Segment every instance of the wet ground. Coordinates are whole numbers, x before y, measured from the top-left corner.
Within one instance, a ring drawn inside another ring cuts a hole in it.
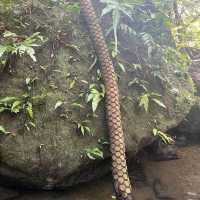
[[[131,166],[130,173],[131,178],[137,182],[132,184],[136,186],[135,195],[135,199],[138,200],[200,200],[200,145],[194,145],[196,146],[183,147],[178,150],[179,159],[175,160],[165,161],[152,161],[145,159],[135,168],[134,164]],[[81,185],[70,190],[65,192],[42,192],[24,191],[22,192],[5,189],[0,188],[0,200],[69,200],[110,200],[114,199],[114,196],[112,183],[112,179],[110,175],[101,179],[101,180]]]

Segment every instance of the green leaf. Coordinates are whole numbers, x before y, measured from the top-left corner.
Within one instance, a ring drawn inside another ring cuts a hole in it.
[[[95,112],[96,111],[100,101],[101,101],[101,100],[100,96],[95,96],[92,101],[92,109],[94,114]]]
[[[54,108],[55,108],[55,110],[59,107],[60,107],[65,103],[62,101],[57,101]]]
[[[15,101],[12,106],[11,108],[11,112],[15,113],[19,113],[22,108],[22,102],[20,101]]]
[[[140,99],[139,106],[144,108],[146,112],[148,112],[149,104],[149,95],[147,94],[145,94],[141,96]]]
[[[70,82],[69,89],[73,89],[75,85],[76,81],[74,80],[73,80]]]
[[[8,97],[10,96],[6,97],[2,99],[0,99],[0,103],[4,103],[9,104],[18,99],[15,97]]]
[[[4,112],[6,110],[5,107],[0,107],[0,113]]]
[[[81,128],[81,132],[83,136],[85,135],[85,131],[84,126],[81,125],[80,130]]]
[[[91,100],[92,102],[93,97],[94,99],[94,94],[90,93],[88,96],[87,94],[86,101],[88,104]]]
[[[97,147],[93,148],[89,148],[85,149],[87,157],[92,160],[95,160],[100,158],[103,159],[104,157],[103,158],[103,154],[102,150],[101,150]]]
[[[25,51],[27,54],[28,55],[29,55],[35,63],[37,60],[35,56],[35,50],[31,47],[26,47]]]
[[[101,16],[102,17],[107,14],[108,14],[112,11],[114,7],[112,6],[108,6],[110,5],[106,6],[102,11]]]
[[[8,134],[10,132],[7,132],[3,126],[0,126],[0,134]]]
[[[115,52],[118,52],[118,33],[117,32],[120,19],[120,14],[118,9],[115,9],[112,14],[113,22],[113,29],[114,33],[115,45]]]
[[[123,72],[126,72],[125,66],[121,63],[118,63],[118,64],[120,68]]]
[[[0,59],[7,51],[7,46],[0,45]]]
[[[83,110],[84,106],[82,104],[78,103],[73,103],[71,104],[73,107],[82,108]]]
[[[167,134],[165,133],[164,133],[156,128],[154,128],[153,131],[153,135],[156,136],[160,137],[165,144],[173,144],[175,142],[173,138]]]
[[[158,105],[163,108],[166,109],[166,106],[164,105],[165,104],[160,101],[160,100],[153,98],[152,97],[152,101],[153,101]]]
[[[26,108],[27,113],[31,120],[32,118],[33,120],[33,110],[32,103],[28,102]]]
[[[155,127],[153,130],[153,135],[156,136],[157,136],[158,131]]]
[[[35,123],[31,122],[27,123],[30,125],[34,128],[36,128],[36,127]]]
[[[30,85],[31,81],[31,78],[29,77],[27,77],[25,81],[26,83],[26,85]]]

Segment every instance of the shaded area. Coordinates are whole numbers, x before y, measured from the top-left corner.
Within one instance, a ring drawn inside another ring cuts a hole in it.
[[[130,176],[136,180],[136,185],[135,198],[139,200],[182,200],[187,200],[189,199],[194,200],[200,198],[200,168],[199,164],[200,156],[200,145],[190,146],[181,148],[177,151],[180,158],[176,160],[159,162],[147,160],[145,159],[137,162],[137,165],[135,162],[130,165]],[[0,190],[1,195],[0,200],[8,200],[12,198],[9,197],[14,197],[11,199],[21,200],[33,200],[37,199],[44,200],[65,200],[63,199],[72,200],[108,200],[112,199],[114,194],[111,176],[107,176],[100,180],[86,184],[81,185],[64,192],[55,191],[53,192],[20,191]]]

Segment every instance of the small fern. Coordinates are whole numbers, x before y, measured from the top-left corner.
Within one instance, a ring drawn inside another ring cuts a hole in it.
[[[161,138],[162,141],[166,144],[173,144],[175,142],[173,138],[169,135],[161,131],[156,128],[154,128],[153,131],[153,135],[157,137]]]
[[[44,38],[41,36],[39,32],[35,33],[32,35],[28,37],[29,36],[21,36],[9,31],[5,31],[3,34],[4,44],[1,44],[0,47],[0,60],[2,64],[5,64],[6,58],[6,57],[11,54],[12,56],[13,54],[21,56],[26,55],[30,56],[33,61],[36,62],[35,51],[35,49],[33,48],[40,46],[43,41],[44,43]]]
[[[88,135],[94,136],[93,135],[93,134],[90,127],[88,125],[88,120],[87,120],[77,123],[77,128],[83,136]]]
[[[143,107],[146,112],[150,111],[149,110],[149,106],[150,102],[152,102],[159,106],[160,107],[166,109],[166,107],[164,103],[160,100],[161,96],[161,95],[157,93],[153,93],[153,92],[151,93],[143,93],[139,98],[139,107]]]
[[[105,4],[106,5],[102,12],[101,16],[108,15],[106,14],[111,14],[112,16],[112,25],[110,29],[110,32],[113,31],[115,43],[115,52],[118,52],[118,31],[121,21],[122,16],[128,16],[129,19],[133,20],[132,15],[132,11],[133,7],[132,4],[124,2],[125,1],[107,0],[100,0],[100,2]]]
[[[85,149],[85,153],[88,158],[92,160],[101,159],[105,158],[104,157],[103,152],[100,148],[96,147],[92,148],[87,148]]]
[[[155,48],[156,50],[157,45],[154,40],[152,36],[148,33],[144,32],[140,33],[139,35],[144,44],[147,48],[147,53],[149,58],[153,57],[152,56],[152,53]]]
[[[127,34],[129,36],[136,36],[137,34],[135,30],[131,27],[129,25],[122,23],[119,25],[119,30],[125,34]]]

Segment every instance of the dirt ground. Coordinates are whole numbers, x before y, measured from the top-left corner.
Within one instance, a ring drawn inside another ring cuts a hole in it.
[[[200,200],[200,146],[191,146],[179,149],[178,154],[180,158],[176,160],[157,162],[159,161],[149,161],[147,160],[143,161],[143,175],[144,177],[140,179],[140,175],[137,177],[132,177],[133,181],[135,179],[137,180],[136,184],[135,193],[135,200]],[[0,200],[36,200],[34,199],[43,200],[110,200],[115,199],[113,189],[111,176],[107,176],[101,180],[79,186],[68,191],[62,192],[47,192],[25,191],[15,191],[7,189],[0,188]],[[133,172],[130,172],[131,177]]]

